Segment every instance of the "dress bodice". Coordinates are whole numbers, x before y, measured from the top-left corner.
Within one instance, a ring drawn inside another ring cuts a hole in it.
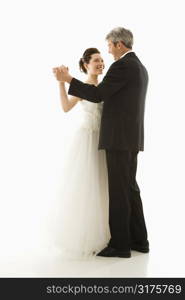
[[[100,126],[101,117],[103,106],[103,102],[98,103],[94,103],[86,100],[81,100],[83,101],[80,101],[82,112],[82,126],[91,130],[99,130]]]

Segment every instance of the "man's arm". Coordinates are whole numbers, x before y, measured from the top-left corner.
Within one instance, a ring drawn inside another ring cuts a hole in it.
[[[84,83],[79,80],[75,78],[72,78],[68,92],[69,95],[81,95],[81,99],[86,99],[90,101],[95,103],[99,103],[99,102],[103,101],[100,96],[98,87],[94,85],[90,84],[88,84]]]
[[[104,78],[102,82],[97,86],[92,85],[84,83],[74,78],[71,80],[69,89],[68,94],[84,99],[97,103],[102,101],[106,101],[108,99],[120,90],[128,81],[130,77],[130,67],[128,68],[127,64],[118,63],[114,63],[110,68]]]

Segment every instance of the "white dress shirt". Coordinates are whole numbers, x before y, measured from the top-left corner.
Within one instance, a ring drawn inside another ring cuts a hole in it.
[[[132,50],[130,50],[128,51],[122,55],[119,59],[123,58],[125,55],[131,52],[135,52]]]

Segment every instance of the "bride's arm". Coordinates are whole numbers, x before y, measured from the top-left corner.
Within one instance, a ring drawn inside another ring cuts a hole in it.
[[[64,112],[67,112],[71,110],[77,103],[77,102],[82,100],[81,98],[75,97],[74,96],[69,98],[66,91],[65,83],[63,82],[59,82],[60,96],[61,104]]]

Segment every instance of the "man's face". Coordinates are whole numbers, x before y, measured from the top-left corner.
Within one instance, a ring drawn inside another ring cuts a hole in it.
[[[108,40],[108,52],[113,55],[114,59],[118,59],[116,58],[119,57],[120,52],[120,48],[119,50],[116,43],[116,47],[114,44],[111,40]]]

